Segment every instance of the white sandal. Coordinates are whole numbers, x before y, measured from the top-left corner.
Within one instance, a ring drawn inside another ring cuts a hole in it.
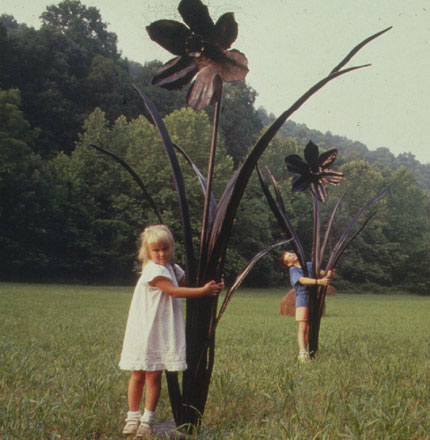
[[[154,431],[154,425],[153,423],[145,422],[141,422],[137,430],[136,434],[135,439],[149,438],[153,436],[152,435]]]
[[[132,435],[136,434],[137,431],[139,426],[140,421],[139,418],[137,418],[127,419],[129,418],[125,419],[126,423],[123,429],[122,434],[125,435]]]

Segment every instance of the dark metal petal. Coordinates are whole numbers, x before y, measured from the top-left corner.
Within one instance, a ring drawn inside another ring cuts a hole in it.
[[[239,51],[233,49],[227,52],[220,57],[219,68],[218,72],[224,81],[244,81],[245,78],[249,70],[247,66],[248,61],[244,54]]]
[[[193,32],[209,40],[210,40],[214,34],[214,24],[209,14],[208,9],[200,0],[182,0],[179,5],[178,10],[184,21],[190,28]]]
[[[214,65],[210,64],[199,72],[194,83],[192,85],[187,94],[187,104],[197,110],[201,109],[208,105],[213,104],[220,99],[222,91],[222,81]]]
[[[339,185],[343,180],[341,177],[340,179],[336,177],[324,177],[320,179],[322,183],[326,183],[334,185]]]
[[[176,57],[158,69],[156,74],[152,80],[152,84],[158,86],[171,90],[175,89],[179,89],[190,83],[198,71],[198,68],[193,58],[187,57]]]
[[[306,190],[309,186],[311,182],[308,175],[301,175],[293,178],[292,183],[292,192],[302,192]]]
[[[150,24],[146,29],[151,39],[173,54],[178,55],[183,55],[185,52],[185,42],[187,37],[191,35],[191,31],[183,24],[179,22],[171,20],[159,20]]]
[[[336,158],[338,153],[337,149],[332,149],[322,153],[319,158],[319,165],[324,168],[329,166],[334,162]]]
[[[322,173],[321,182],[325,183],[329,183],[335,185],[337,185],[341,183],[345,178],[342,173],[326,173],[324,172]]]
[[[291,154],[293,155],[290,155],[285,158],[285,162],[287,169],[291,172],[303,174],[309,174],[309,165],[305,162],[304,162],[302,158],[296,154]]]
[[[215,25],[215,32],[214,37],[215,41],[214,42],[224,49],[229,49],[234,41],[236,40],[238,33],[238,25],[234,18],[234,15],[231,11],[222,15],[218,20]]]
[[[336,176],[343,179],[345,178],[343,172],[339,170],[329,169],[330,168],[325,168],[321,173],[322,176]]]
[[[311,141],[309,141],[305,148],[304,152],[304,156],[307,163],[308,163],[310,168],[313,173],[317,173],[318,171],[319,159],[319,150],[318,146]]]

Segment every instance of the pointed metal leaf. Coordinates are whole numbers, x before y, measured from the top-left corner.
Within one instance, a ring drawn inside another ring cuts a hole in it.
[[[270,208],[275,216],[279,226],[283,233],[288,237],[291,235],[290,230],[287,223],[282,215],[279,210],[275,201],[272,196],[268,187],[264,180],[262,173],[257,163],[256,169],[262,189]]]
[[[310,98],[314,94],[328,83],[338,77],[347,73],[368,66],[364,65],[345,69],[341,71],[331,74],[317,83],[312,87],[303,95],[287,110],[278,117],[268,128],[255,145],[240,168],[236,171],[228,183],[219,201],[207,244],[208,248],[208,257],[204,264],[207,265],[217,265],[219,260],[222,259],[225,254],[227,243],[230,236],[234,218],[248,181],[251,175],[256,163],[270,142],[286,120]]]
[[[331,72],[332,73],[338,72],[344,66],[348,63],[357,52],[374,39],[375,39],[391,29],[393,27],[391,26],[367,38],[360,43],[351,50],[348,54]]]
[[[349,223],[340,237],[337,243],[334,248],[327,264],[327,270],[333,268],[333,264],[337,261],[342,252],[342,247],[347,239],[348,236],[362,214],[374,203],[383,198],[389,189],[386,188],[371,199],[358,211]]]
[[[272,182],[275,191],[276,199],[276,205],[280,215],[281,215],[287,225],[289,232],[293,238],[293,244],[297,254],[299,260],[304,272],[305,276],[308,276],[307,263],[306,265],[307,260],[304,249],[301,242],[299,237],[288,216],[286,212],[280,191],[278,183],[273,175],[270,170],[266,168]]]
[[[215,329],[232,297],[241,284],[253,267],[260,259],[266,255],[271,251],[277,247],[281,246],[291,241],[293,239],[288,239],[290,240],[285,240],[272,245],[261,251],[252,258],[245,267],[239,274],[236,278],[232,286],[227,291],[223,302],[217,316],[214,327]]]
[[[203,194],[207,193],[206,192],[206,179],[200,171],[196,164],[194,163],[190,157],[180,146],[173,142],[173,145],[182,155],[194,171],[198,179],[203,190]],[[214,214],[217,206],[215,198],[211,191],[209,211],[209,224],[212,223]]]
[[[195,280],[196,268],[193,246],[191,225],[188,204],[183,177],[176,154],[166,127],[157,109],[151,101],[134,83],[133,86],[137,91],[143,100],[145,105],[151,116],[155,125],[158,130],[170,164],[175,185],[179,204],[184,237],[186,268],[187,277],[192,280]]]
[[[340,248],[334,260],[331,264],[332,268],[336,267],[338,261],[340,257],[344,251],[349,245],[359,234],[365,227],[371,219],[376,213],[376,211],[369,215],[358,230],[350,239],[345,241]]]
[[[328,222],[327,226],[322,245],[320,251],[320,261],[322,261],[325,249],[330,235],[334,220],[337,210],[346,193],[346,191],[337,201],[334,207]]]
[[[92,144],[88,144],[93,148],[111,157],[123,166],[136,182],[142,191],[145,197],[149,202],[151,207],[159,220],[160,224],[164,224],[164,222],[160,212],[159,211],[156,204],[150,195],[147,191],[143,183],[143,182],[137,174],[125,161],[115,154],[99,146]]]

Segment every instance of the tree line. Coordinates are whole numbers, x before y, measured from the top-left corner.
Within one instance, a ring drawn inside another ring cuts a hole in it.
[[[168,92],[149,85],[160,62],[152,61],[142,65],[122,57],[116,47],[117,35],[110,33],[96,8],[86,7],[76,0],[66,0],[55,6],[49,6],[41,17],[41,30],[30,28],[7,15],[0,16],[0,148],[1,230],[0,234],[1,276],[2,280],[24,280],[115,283],[132,283],[139,269],[136,263],[136,240],[142,227],[158,222],[141,191],[119,164],[90,147],[94,143],[125,159],[141,177],[178,240],[177,261],[182,260],[181,229],[175,192],[168,163],[156,131],[148,121],[132,83],[144,90],[163,116],[173,140],[186,150],[203,172],[207,159],[211,135],[210,110],[197,112],[184,106],[186,91]],[[341,168],[347,178],[345,183],[332,190],[323,210],[328,214],[339,196],[346,191],[332,236],[336,237],[362,204],[387,185],[391,190],[379,204],[372,221],[353,243],[338,266],[337,285],[344,288],[355,286],[378,288],[382,286],[399,287],[430,294],[430,200],[430,165],[421,165],[410,153],[394,157],[386,147],[370,152],[366,146],[329,133],[323,134],[289,120],[261,158],[260,166],[269,168],[279,181],[288,212],[305,243],[312,243],[312,205],[308,194],[291,194],[291,177],[283,163],[284,157],[293,153],[301,154],[309,138],[323,149],[338,148],[337,168]],[[217,157],[214,194],[218,197],[228,178],[266,125],[274,118],[262,108],[254,109],[256,91],[242,83],[226,84],[220,132],[221,144]],[[239,211],[227,258],[225,278],[230,281],[252,256],[275,241],[283,239],[255,177],[247,189]],[[256,265],[246,281],[249,286],[280,285],[285,279],[276,254],[271,254]],[[199,230],[202,192],[190,166],[180,157],[195,231]]]

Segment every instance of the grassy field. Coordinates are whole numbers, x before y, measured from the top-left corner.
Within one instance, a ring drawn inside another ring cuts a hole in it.
[[[279,316],[279,303],[284,292],[278,289],[258,290],[242,289],[236,294],[221,322],[217,335],[216,363],[200,439],[430,439],[430,298],[404,295],[341,294],[328,298],[327,311],[321,326],[319,358],[305,365],[297,363],[296,324],[292,317]],[[117,367],[132,288],[12,284],[0,283],[1,336],[1,391],[0,411],[2,440],[15,439],[119,439],[126,410],[126,391],[128,375]],[[167,391],[164,383],[158,411],[158,420],[171,420]]]

